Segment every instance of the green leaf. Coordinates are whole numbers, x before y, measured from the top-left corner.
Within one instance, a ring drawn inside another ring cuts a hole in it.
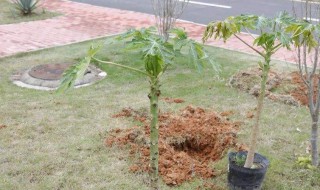
[[[191,63],[193,63],[195,67],[198,71],[199,72],[203,71],[202,70],[202,67],[200,61],[199,62],[199,57],[197,52],[196,47],[194,43],[190,43],[189,48],[189,56]]]
[[[157,77],[161,74],[163,73],[164,67],[165,65],[162,59],[157,55],[150,55],[150,54],[146,56],[144,62],[145,60],[145,68],[147,72],[148,73],[153,76]]]
[[[173,47],[175,51],[179,51],[183,48],[182,47],[187,45],[189,41],[188,39],[180,39],[182,40],[178,39],[180,40],[175,40],[173,46]]]
[[[87,56],[78,63],[68,68],[64,73],[59,85],[58,89],[58,93],[60,93],[65,91],[68,89],[72,88],[74,85],[76,80],[82,77],[89,66],[92,57],[100,50],[101,46],[94,47],[93,44],[88,51]]]
[[[308,47],[308,51],[310,52],[312,48],[316,47],[318,44],[317,39],[319,35],[318,31],[320,30],[319,26],[302,20],[300,20],[300,21],[288,26],[286,29],[286,32],[288,32],[292,34],[292,42],[293,40],[295,46],[298,47],[305,45]]]
[[[175,34],[174,40],[175,39],[184,40],[188,38],[187,34],[183,29],[179,28],[174,28],[169,31],[174,34]]]

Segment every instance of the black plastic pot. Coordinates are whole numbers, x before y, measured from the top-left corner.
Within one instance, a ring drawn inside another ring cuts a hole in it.
[[[228,181],[228,185],[231,190],[258,190],[260,189],[269,165],[269,160],[263,156],[259,154],[255,153],[254,159],[254,163],[259,163],[260,167],[255,169],[245,168],[241,166],[239,166],[234,162],[234,158],[237,154],[240,155],[245,155],[248,153],[246,152],[232,152],[228,154],[229,158],[229,162]]]

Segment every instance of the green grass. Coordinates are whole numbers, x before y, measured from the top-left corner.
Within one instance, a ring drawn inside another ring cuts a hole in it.
[[[138,175],[128,172],[128,167],[133,160],[127,157],[127,149],[111,148],[104,147],[104,140],[109,130],[115,128],[126,128],[135,125],[130,120],[110,117],[125,107],[147,110],[149,106],[147,96],[148,90],[148,79],[134,73],[108,66],[103,67],[108,73],[107,78],[97,84],[87,87],[68,91],[64,94],[20,88],[12,84],[9,79],[12,73],[37,65],[64,62],[73,62],[84,55],[91,42],[85,42],[79,44],[22,54],[11,57],[0,59],[0,124],[4,124],[8,127],[0,129],[0,189],[11,190],[22,189],[110,189],[115,190],[148,189],[146,184],[147,176],[142,174]],[[256,65],[258,57],[216,48],[207,48],[210,53],[222,67],[222,72],[219,78],[209,68],[201,74],[189,69],[186,58],[179,59],[179,63],[170,68],[163,78],[162,83],[162,97],[183,98],[186,102],[182,104],[169,104],[161,102],[160,107],[162,111],[170,111],[175,112],[189,104],[219,111],[233,110],[235,114],[230,119],[244,122],[239,132],[239,142],[248,143],[249,133],[253,120],[246,118],[246,113],[256,107],[256,101],[252,96],[226,86],[231,75],[240,70]],[[310,190],[320,188],[320,174],[319,170],[312,171],[299,168],[295,163],[297,155],[304,154],[309,134],[310,119],[306,107],[294,107],[266,100],[261,125],[261,133],[259,141],[258,151],[270,159],[271,165],[264,183],[264,190],[299,190],[303,189]],[[141,63],[137,54],[119,53],[122,47],[118,44],[103,50],[106,55],[98,55],[121,63],[137,66]],[[226,177],[227,161],[224,159],[212,165],[223,174],[219,176],[208,180],[226,188]],[[194,190],[205,181],[197,179],[178,187],[168,187],[162,184],[162,189]],[[276,66],[279,71],[286,71],[295,68],[282,62],[276,62]],[[299,128],[303,132],[298,132],[295,128]]]
[[[30,15],[23,15],[17,10],[15,8],[13,4],[7,0],[0,0],[0,25],[3,24],[8,24],[24,22],[31,21],[48,19],[56,16],[61,15],[61,14],[53,12],[46,11],[45,9],[41,8],[41,6],[34,10],[34,12]],[[38,5],[41,5],[41,1],[40,4]]]

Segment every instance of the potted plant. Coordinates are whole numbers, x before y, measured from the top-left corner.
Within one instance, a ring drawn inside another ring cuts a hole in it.
[[[247,156],[247,152],[246,152],[240,151],[242,152],[230,152],[228,156],[228,160],[229,164],[228,169],[228,185],[230,189],[252,189],[257,190],[255,189],[260,189],[269,165],[269,160],[265,157],[257,153],[255,153],[254,157],[254,161],[252,166],[253,167],[249,168],[244,167]]]
[[[260,87],[260,91],[257,102],[257,109],[251,135],[249,148],[248,152],[234,153],[229,153],[229,165],[228,182],[230,189],[260,189],[262,182],[270,162],[263,156],[257,153],[256,152],[260,120],[262,113],[267,81],[270,68],[271,57],[282,47],[289,49],[293,37],[287,33],[286,29],[290,24],[294,23],[295,19],[286,13],[284,12],[273,18],[267,18],[262,16],[248,15],[232,16],[223,21],[215,21],[208,24],[203,36],[203,42],[206,42],[209,38],[220,39],[227,41],[230,37],[234,37],[240,40],[244,44],[261,56],[262,60],[258,64],[262,72]],[[252,43],[246,41],[240,33],[244,30],[247,31],[249,36],[253,39]],[[238,162],[239,156],[246,159],[244,162]],[[255,34],[249,33],[254,30]]]

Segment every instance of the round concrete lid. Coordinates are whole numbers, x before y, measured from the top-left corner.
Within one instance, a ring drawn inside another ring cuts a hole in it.
[[[73,64],[69,63],[60,63],[56,64],[51,64],[39,65],[23,71],[18,72],[12,75],[11,79],[13,83],[19,86],[29,88],[41,90],[53,90],[58,88],[61,79],[64,71],[69,68]],[[94,65],[90,65],[85,73],[83,77],[76,80],[74,85],[76,88],[90,85],[97,81],[98,81],[106,77],[107,74],[95,66]]]
[[[67,63],[69,64],[64,63],[66,64],[51,64],[39,65],[34,67],[29,71],[29,75],[35,78],[45,80],[60,80],[64,71],[73,64]]]

